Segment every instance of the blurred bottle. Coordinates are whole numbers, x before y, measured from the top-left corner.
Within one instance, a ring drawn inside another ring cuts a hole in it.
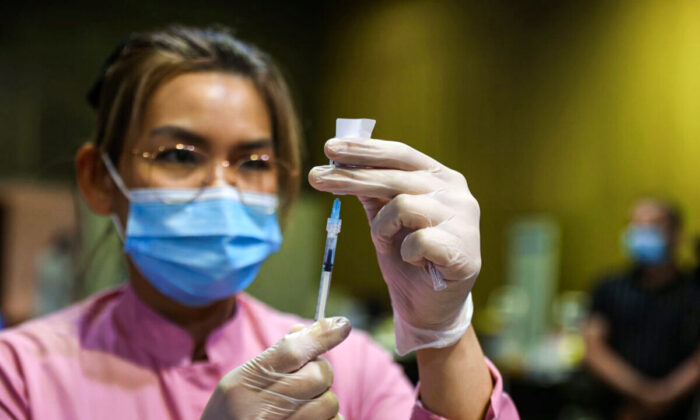
[[[35,265],[37,282],[35,309],[36,315],[42,315],[54,312],[68,305],[73,301],[75,280],[74,259],[74,240],[70,233],[65,232],[55,235],[46,249],[37,256]]]

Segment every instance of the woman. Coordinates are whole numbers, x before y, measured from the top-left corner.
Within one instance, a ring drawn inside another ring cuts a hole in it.
[[[317,167],[309,175],[310,184],[321,191],[358,195],[367,211],[382,273],[391,293],[399,352],[416,351],[421,382],[418,400],[395,363],[362,333],[352,332],[345,318],[327,319],[304,328],[295,317],[274,311],[241,292],[253,280],[262,261],[279,247],[281,236],[276,217],[278,206],[282,215],[296,195],[299,175],[298,133],[295,115],[285,84],[269,57],[220,29],[171,28],[132,36],[112,54],[89,98],[98,115],[94,141],[83,146],[76,155],[76,175],[82,196],[95,213],[112,216],[125,244],[129,284],[0,335],[0,412],[11,418],[120,418],[278,418],[347,419],[454,418],[518,418],[512,403],[502,391],[499,373],[485,361],[472,327],[470,290],[480,268],[478,208],[462,176],[399,142],[331,139],[324,151],[342,167]],[[424,266],[431,261],[448,284],[444,290],[434,291]]]

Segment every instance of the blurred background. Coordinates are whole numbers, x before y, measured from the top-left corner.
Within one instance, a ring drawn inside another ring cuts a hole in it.
[[[402,140],[464,174],[482,209],[483,270],[474,290],[475,325],[488,355],[496,361],[524,418],[597,418],[580,396],[585,380],[579,380],[584,349],[580,326],[585,317],[590,293],[602,273],[627,265],[620,238],[635,199],[648,194],[678,202],[686,219],[678,263],[689,269],[695,265],[694,246],[700,223],[700,3],[689,0],[630,1],[554,1],[506,0],[479,2],[362,0],[330,2],[248,1],[172,2],[64,2],[1,2],[0,17],[0,310],[6,327],[58,308],[124,280],[119,241],[109,228],[111,222],[91,215],[76,195],[71,161],[77,148],[90,137],[94,117],[84,97],[114,45],[131,32],[175,22],[193,25],[220,23],[234,27],[237,35],[271,53],[285,72],[300,110],[305,137],[305,168],[324,163],[322,144],[334,134],[335,117],[377,119],[374,138]],[[313,191],[305,183],[302,197],[286,227],[284,249],[269,260],[250,293],[278,308],[308,317],[313,315],[327,214],[333,198]],[[393,341],[388,296],[377,266],[364,213],[354,198],[344,197],[343,224],[334,274],[331,311],[351,316],[355,325],[367,329],[391,350]],[[402,361],[409,375],[416,375],[411,359]]]

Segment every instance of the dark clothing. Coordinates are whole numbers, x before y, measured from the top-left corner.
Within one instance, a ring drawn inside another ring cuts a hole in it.
[[[606,320],[609,326],[609,345],[625,360],[645,375],[655,378],[660,378],[668,374],[680,363],[688,358],[700,346],[700,298],[697,287],[685,276],[679,274],[674,281],[658,289],[644,288],[637,270],[625,275],[608,278],[602,282],[594,292],[592,306],[592,313],[600,315]]]
[[[602,317],[607,321],[609,328],[608,344],[619,356],[640,372],[651,378],[661,378],[669,374],[681,363],[688,359],[700,346],[700,289],[690,277],[679,273],[672,282],[657,288],[650,288],[642,285],[641,270],[632,270],[624,274],[605,278],[594,291],[591,312]],[[674,411],[674,418],[684,418],[682,414]]]

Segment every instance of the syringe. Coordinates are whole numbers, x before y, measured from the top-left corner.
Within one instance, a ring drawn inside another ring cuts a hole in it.
[[[315,316],[314,319],[317,321],[325,317],[326,305],[330,286],[332,269],[336,250],[337,238],[341,228],[340,209],[340,201],[337,197],[333,203],[332,211],[326,225],[327,234],[325,246],[320,284]]]

